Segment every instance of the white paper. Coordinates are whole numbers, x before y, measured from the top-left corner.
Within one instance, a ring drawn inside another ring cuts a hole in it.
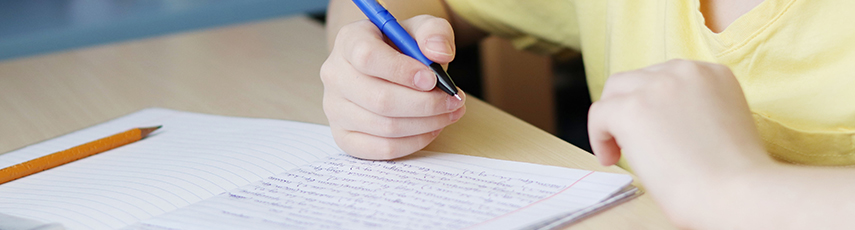
[[[450,154],[432,153],[395,161],[365,161],[346,156],[335,144],[327,126],[277,120],[229,117],[191,113],[161,109],[147,109],[114,120],[5,154],[0,157],[0,167],[6,167],[133,128],[160,125],[164,127],[143,140],[20,179],[0,185],[0,213],[50,223],[61,223],[68,229],[115,229],[122,228],[145,229],[278,229],[285,228],[328,229],[512,229],[542,225],[544,221],[572,213],[592,211],[631,182],[631,176]]]
[[[68,229],[117,229],[168,212],[313,161],[342,152],[335,146],[327,126],[277,120],[225,117],[158,109],[148,109],[127,116],[15,151],[0,156],[0,166],[5,167],[137,127],[164,125],[161,129],[142,140],[61,166],[0,185],[0,213],[47,222],[60,222]]]
[[[397,161],[365,161],[342,155],[336,156],[274,176],[144,222],[132,229],[232,229],[236,228],[263,229],[461,229],[515,229],[534,224],[560,213],[575,212],[603,201],[631,182],[631,176],[505,161],[460,155],[435,153],[430,156]]]

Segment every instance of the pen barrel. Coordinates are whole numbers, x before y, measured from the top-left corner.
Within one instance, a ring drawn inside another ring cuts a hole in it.
[[[429,66],[435,62],[430,60],[422,53],[418,44],[400,24],[397,21],[393,20],[392,21],[388,21],[380,28],[384,34],[389,37],[395,37],[398,39],[390,39],[397,47],[401,52],[419,61],[427,66]]]
[[[402,26],[398,23],[396,18],[391,13],[375,0],[353,0],[354,4],[360,9],[373,24],[394,43],[401,52],[419,61],[428,66],[434,63],[421,53],[419,45]]]
[[[420,47],[416,41],[397,21],[393,15],[375,0],[352,0],[356,5],[383,34],[389,38],[401,52],[417,60],[432,69],[437,78],[437,82],[436,86],[450,95],[457,96],[458,91],[457,88],[447,73],[439,64],[435,63],[429,59],[421,52]]]
[[[0,184],[33,174],[83,158],[102,152],[133,142],[142,139],[141,129],[136,128],[130,130],[68,149],[38,158],[0,170]]]

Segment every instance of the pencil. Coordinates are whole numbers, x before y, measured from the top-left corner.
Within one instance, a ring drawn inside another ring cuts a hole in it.
[[[65,164],[124,145],[137,141],[163,126],[157,126],[155,127],[135,128],[124,132],[107,137],[44,156],[0,170],[0,184],[1,184]]]

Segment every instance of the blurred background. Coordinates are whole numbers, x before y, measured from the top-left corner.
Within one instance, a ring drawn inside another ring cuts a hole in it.
[[[327,0],[0,0],[0,61],[5,61],[97,45],[138,39],[275,18],[306,15],[324,24]],[[449,71],[458,85],[470,95],[480,98],[581,148],[590,151],[586,130],[587,110],[591,103],[584,77],[584,70],[580,56],[558,59],[516,51],[501,39],[489,39],[478,46],[461,48]],[[537,85],[526,85],[533,82]]]
[[[154,36],[185,31],[305,13],[323,13],[327,5],[327,0],[0,0],[0,60],[58,51],[73,48]]]

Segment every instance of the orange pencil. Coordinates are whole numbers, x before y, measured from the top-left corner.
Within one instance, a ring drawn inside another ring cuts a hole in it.
[[[117,134],[97,140],[44,156],[19,164],[8,167],[0,170],[0,184],[4,183],[33,174],[86,157],[106,151],[111,149],[137,141],[145,137],[152,132],[161,127],[136,128]]]

